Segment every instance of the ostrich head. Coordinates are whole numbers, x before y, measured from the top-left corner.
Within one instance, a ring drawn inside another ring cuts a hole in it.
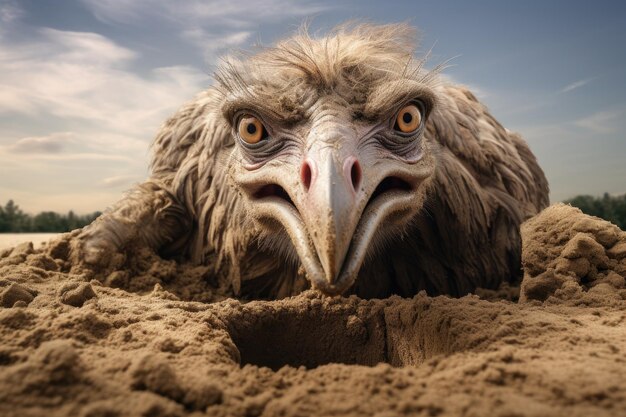
[[[434,87],[435,73],[423,71],[422,62],[413,60],[413,31],[407,26],[362,26],[343,28],[322,39],[313,39],[304,33],[250,56],[226,61],[217,75],[223,97],[223,115],[232,128],[235,147],[228,162],[229,176],[245,202],[247,217],[253,221],[260,240],[298,258],[313,286],[328,294],[339,294],[352,285],[367,256],[403,231],[423,205],[425,189],[435,169],[436,144],[425,136],[427,120],[436,104]]]

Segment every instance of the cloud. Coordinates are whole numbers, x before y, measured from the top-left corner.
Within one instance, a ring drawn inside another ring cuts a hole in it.
[[[11,153],[36,154],[55,154],[61,152],[67,143],[74,140],[73,134],[66,132],[56,133],[45,136],[24,137],[11,144],[6,146],[6,150]]]
[[[570,84],[569,84],[563,88],[560,92],[561,93],[565,93],[570,92],[584,86],[585,85],[594,80],[595,80],[596,77],[593,77],[585,79],[579,80]]]
[[[97,131],[115,132],[149,138],[167,115],[202,89],[208,82],[209,77],[197,69],[181,66],[156,68],[143,77],[133,72],[131,64],[137,57],[136,53],[113,42],[107,38],[94,33],[70,32],[43,28],[36,39],[16,44],[0,41],[0,115],[14,113],[25,114],[38,118],[47,116],[85,121],[97,126]]]
[[[103,161],[122,162],[127,164],[132,163],[137,160],[130,156],[119,155],[88,152],[75,152],[77,153],[61,154],[56,154],[52,153],[48,154],[40,153],[42,154],[33,154],[29,155],[29,159],[38,161],[39,163],[44,162],[54,163],[55,162],[65,163],[70,162],[87,163],[97,161]],[[89,169],[88,165],[85,169]]]
[[[620,128],[618,125],[623,119],[626,112],[623,110],[609,110],[599,111],[588,116],[575,121],[574,123],[576,126],[584,128],[594,133],[601,134],[608,134],[616,132]]]
[[[20,164],[28,161],[49,162],[66,162],[111,161],[130,163],[137,161],[133,154],[143,154],[146,147],[144,143],[118,136],[102,135],[95,135],[89,140],[84,140],[84,136],[74,132],[57,132],[42,136],[27,136],[0,147],[0,161],[10,159],[15,164],[16,158]],[[115,143],[111,141],[111,137],[118,139]]]
[[[26,190],[33,194],[50,194],[65,192],[62,187],[73,190],[75,195],[92,193],[94,187],[108,190],[109,205],[133,181],[112,180],[99,183],[104,178],[127,176],[139,179],[146,176],[149,142],[165,119],[209,84],[210,77],[200,70],[186,66],[159,67],[139,73],[135,69],[135,64],[141,58],[138,52],[118,44],[106,37],[95,33],[65,31],[43,28],[16,42],[0,36],[0,164],[3,170],[4,194],[17,199]],[[65,201],[66,207],[101,209],[103,198],[84,201]],[[22,202],[41,201],[32,210],[51,209],[44,204],[48,200],[42,195],[40,199],[32,196]],[[54,199],[56,205],[63,199]]]
[[[81,0],[85,5],[92,10],[95,16],[103,22],[134,23],[144,19],[149,21],[155,18],[178,22],[185,22],[186,26],[193,22],[207,24],[226,23],[232,26],[236,24],[251,23],[297,16],[306,16],[327,10],[332,7],[317,2],[303,1],[294,2],[289,0],[260,0],[256,1],[248,0],[233,1],[229,0],[215,0],[211,1],[199,0],[189,0],[182,2],[174,2],[167,0]]]
[[[116,176],[108,177],[103,179],[100,183],[100,185],[106,188],[118,188],[122,186],[127,187],[134,183],[140,182],[141,178],[133,175],[118,175]]]
[[[191,43],[202,51],[204,61],[210,64],[214,64],[222,53],[231,48],[237,47],[245,43],[251,36],[253,32],[247,31],[235,31],[231,33],[219,34],[211,33],[201,28],[186,29],[181,32],[181,37]]]
[[[294,18],[303,18],[339,7],[312,1],[268,0],[242,0],[238,1],[224,0],[190,0],[182,2],[174,2],[166,0],[81,0],[92,12],[96,18],[104,22],[139,26],[154,27],[154,25],[167,26],[179,34],[180,39],[199,49],[208,65],[213,65],[218,57],[227,49],[244,46],[250,39],[254,31],[266,24]]]
[[[12,22],[20,18],[23,14],[22,9],[18,6],[17,2],[9,0],[0,1],[0,22],[7,24]]]

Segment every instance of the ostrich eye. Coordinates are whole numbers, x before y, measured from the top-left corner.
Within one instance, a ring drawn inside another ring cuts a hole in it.
[[[415,131],[420,127],[422,119],[422,114],[420,110],[417,106],[413,104],[409,104],[401,109],[397,114],[394,129],[403,133],[411,133]]]
[[[255,117],[251,115],[244,115],[239,121],[237,130],[239,135],[246,143],[251,144],[256,144],[267,136],[267,132],[265,128],[261,122]]]

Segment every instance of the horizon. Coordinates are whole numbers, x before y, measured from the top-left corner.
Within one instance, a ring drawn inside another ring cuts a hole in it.
[[[221,0],[210,4],[197,0],[176,4],[163,0],[75,0],[55,2],[0,0],[0,164],[4,168],[0,187],[0,205],[11,199],[26,213],[33,214],[43,211],[87,213],[102,211],[122,197],[124,191],[147,177],[149,146],[159,126],[182,105],[212,83],[211,74],[221,54],[233,50],[250,48],[258,41],[267,46],[297,30],[303,20],[311,19],[311,33],[322,33],[348,19],[362,19],[376,23],[409,22],[423,33],[417,56],[432,49],[431,66],[452,58],[451,66],[443,72],[450,80],[468,86],[504,126],[523,135],[549,179],[552,203],[581,195],[626,194],[626,136],[626,4],[606,1],[589,4],[581,1],[508,3],[482,1],[469,5],[461,1],[399,1],[394,3],[309,1],[294,4],[285,0],[243,1],[233,5]]]
[[[58,211],[47,209],[38,210],[36,212],[24,210],[19,201],[15,201],[15,199],[10,198],[4,202],[0,201],[0,209],[4,207],[9,201],[13,201],[17,208],[23,213],[28,216],[35,216],[44,213],[54,213],[63,216],[69,214],[70,212],[74,215],[79,216],[85,216],[98,213],[102,214],[106,209],[106,208],[98,210],[98,209],[87,212],[80,212],[70,208],[63,211]],[[584,194],[579,194],[560,201],[551,201],[551,204],[562,202],[566,202],[577,197],[592,197],[596,199],[600,199],[607,195],[613,198],[617,198],[626,196],[626,193],[616,193],[614,194],[605,192],[598,195]]]

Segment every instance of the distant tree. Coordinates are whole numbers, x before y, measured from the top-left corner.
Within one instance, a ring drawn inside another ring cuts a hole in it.
[[[50,233],[65,232],[84,227],[89,224],[99,216],[102,212],[96,212],[85,215],[76,215],[72,210],[65,215],[49,211],[41,212],[34,216],[24,213],[13,200],[9,200],[4,206],[0,206],[0,233],[18,233],[31,232]]]
[[[573,206],[577,207],[582,211],[587,214],[600,217],[613,223],[620,227],[621,229],[626,230],[626,194],[618,196],[612,196],[606,193],[601,197],[595,197],[588,195],[580,195],[565,201]]]
[[[66,229],[66,226],[62,224],[63,222],[61,217],[59,214],[52,212],[48,211],[46,212],[42,212],[33,217],[32,224],[32,232],[48,233]]]
[[[9,200],[3,208],[2,213],[2,221],[3,231],[18,233],[27,231],[30,227],[30,220],[28,215],[23,212],[13,200]]]
[[[82,226],[79,226],[79,222],[77,217],[74,212],[70,210],[67,215],[66,222],[65,220],[64,228],[68,230],[73,230]]]
[[[0,206],[0,233],[4,233],[9,232],[10,227],[10,223],[8,217],[5,212],[4,207]]]

